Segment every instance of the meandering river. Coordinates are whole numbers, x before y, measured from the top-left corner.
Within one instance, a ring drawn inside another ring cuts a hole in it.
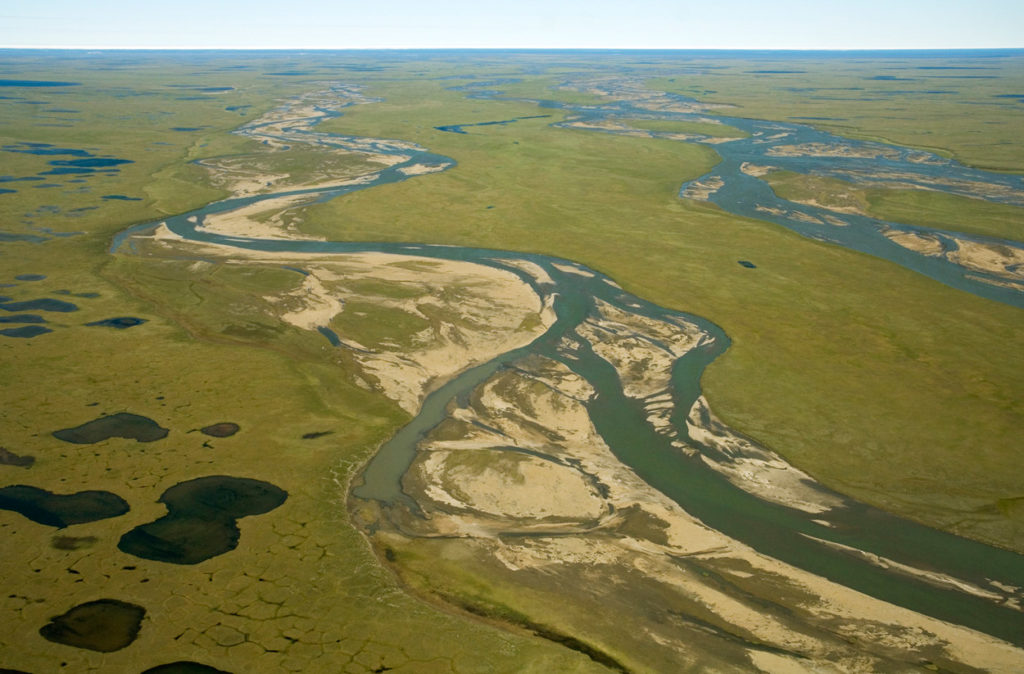
[[[1024,560],[1022,556],[915,524],[813,486],[823,495],[842,504],[817,515],[761,499],[696,458],[680,452],[672,441],[683,441],[711,460],[721,460],[713,447],[691,437],[685,420],[700,395],[700,377],[705,367],[730,346],[722,329],[702,318],[665,309],[621,290],[612,279],[568,261],[541,255],[454,246],[249,238],[219,234],[202,226],[207,218],[266,200],[302,194],[321,202],[384,184],[415,178],[418,168],[451,169],[457,162],[408,142],[328,134],[312,129],[317,122],[340,114],[339,109],[320,107],[306,115],[246,125],[238,132],[284,145],[305,143],[394,157],[396,162],[365,179],[350,184],[229,199],[189,212],[129,229],[114,240],[112,251],[132,249],[132,238],[162,224],[184,239],[249,250],[328,254],[372,251],[468,261],[514,272],[552,301],[557,319],[535,342],[464,372],[429,395],[415,418],[386,443],[365,468],[355,496],[389,502],[404,500],[400,481],[415,456],[417,442],[443,419],[448,403],[467,394],[499,369],[530,353],[559,361],[587,380],[598,393],[587,405],[594,425],[617,457],[650,484],[704,523],[770,556],[878,598],[1024,646],[1024,613],[1014,607],[1024,586]],[[715,144],[724,161],[699,182],[716,185],[708,197],[729,212],[776,222],[808,236],[876,255],[977,295],[1024,308],[1024,292],[1002,275],[967,269],[948,258],[920,254],[896,244],[884,232],[893,229],[924,230],[780,200],[748,167],[754,163],[825,175],[898,176],[900,181],[925,184],[931,189],[1017,204],[1024,203],[1022,178],[976,171],[926,153],[839,138],[801,125],[728,118],[723,120],[749,133],[749,137]],[[598,314],[600,302],[633,315],[694,325],[701,335],[700,343],[675,362],[672,372],[673,436],[655,432],[641,403],[625,395],[620,377],[611,364],[583,345],[570,360],[558,344],[574,336],[583,321]],[[635,91],[629,97],[603,106],[575,106],[543,101],[545,107],[563,109],[572,116],[562,124],[619,118],[698,119],[707,115],[687,99],[659,98],[660,109]],[[966,587],[985,588],[987,596],[895,572],[821,542],[828,541],[952,579]],[[550,278],[541,280],[522,271],[524,262],[539,266]],[[840,145],[852,156],[830,156],[820,148]],[[965,235],[927,231],[946,243]]]

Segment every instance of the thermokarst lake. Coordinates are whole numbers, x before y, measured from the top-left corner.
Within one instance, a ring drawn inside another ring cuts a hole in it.
[[[179,671],[1018,671],[1024,664],[1024,511],[1013,448],[1019,443],[1024,279],[1024,181],[1014,145],[1019,102],[1002,94],[1024,78],[1024,57],[1013,51],[839,56],[680,52],[179,53],[107,54],[71,65],[65,52],[44,54],[62,79],[42,88],[34,54],[4,53],[10,80],[82,113],[72,132],[37,121],[2,142],[11,194],[1,194],[7,365],[0,516],[8,587],[1,666],[19,670]],[[972,105],[987,131],[969,142],[947,115],[949,105]],[[20,85],[8,84],[0,115],[19,120]],[[63,183],[42,192],[28,186],[55,169]],[[126,118],[113,126],[105,117],[113,95]]]

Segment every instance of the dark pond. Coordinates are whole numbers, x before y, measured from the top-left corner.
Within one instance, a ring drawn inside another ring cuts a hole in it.
[[[71,303],[60,300],[46,298],[22,301],[6,301],[10,298],[0,298],[0,309],[11,312],[26,311],[40,311],[59,312],[64,313],[77,311],[78,307]]]
[[[337,333],[329,328],[323,326],[319,326],[315,329],[322,335],[335,347],[341,346],[341,341]]]
[[[207,127],[172,127],[171,130],[181,132],[192,132],[200,130]]]
[[[57,494],[36,487],[24,485],[11,485],[0,489],[0,509],[16,512],[37,523],[58,528],[120,516],[129,511],[129,505],[120,497],[110,492],[90,490],[65,495]]]
[[[64,156],[93,157],[92,153],[86,150],[56,147],[50,144],[44,143],[38,143],[23,142],[19,143],[1,146],[0,149],[11,152],[37,155],[52,156]]]
[[[483,126],[506,125],[522,120],[550,117],[550,115],[533,115],[504,120],[482,122],[439,126],[433,127],[437,130],[450,133],[467,134],[463,127],[474,127]]]
[[[184,89],[208,93],[214,93],[230,91],[234,90],[234,87],[228,86],[214,86],[204,87],[185,84],[171,84],[173,85],[166,85],[171,88]]]
[[[53,436],[66,442],[77,444],[94,444],[115,437],[134,439],[139,442],[151,442],[162,439],[168,435],[169,430],[160,426],[153,420],[143,416],[123,412],[107,416],[103,416],[74,428],[63,429],[53,432]]]
[[[17,193],[17,190],[8,189],[4,188],[0,188],[0,194],[4,194]]]
[[[0,323],[45,323],[46,321],[43,317],[35,314],[17,314],[10,316],[0,316]]]
[[[46,276],[41,274],[22,274],[15,276],[15,280],[26,281],[37,281],[42,280],[46,278]]]
[[[31,338],[54,331],[49,328],[37,325],[30,325],[14,328],[0,329],[0,335],[12,338]]]
[[[749,269],[757,268],[755,264],[749,261],[745,260],[739,260],[737,263],[746,268],[751,268]]]
[[[121,195],[105,195],[100,198],[107,200],[133,201],[141,201],[142,199],[140,198]]]
[[[142,674],[229,674],[231,673],[210,666],[190,661],[179,661],[162,665],[145,670]]]
[[[136,639],[146,612],[143,607],[113,599],[102,599],[77,605],[62,615],[51,618],[51,622],[40,629],[39,633],[49,641],[74,647],[103,652],[111,652],[119,650],[129,645]]]
[[[204,427],[200,429],[200,432],[211,437],[229,437],[234,435],[240,430],[240,426],[238,424],[230,422],[221,422]]]
[[[134,163],[133,160],[129,160],[113,158],[93,157],[69,160],[53,160],[47,163],[53,166],[60,167],[69,167],[90,168],[111,167],[129,163]]]
[[[29,468],[35,463],[35,457],[28,455],[19,455],[3,447],[0,447],[0,465],[6,465]]]
[[[76,82],[52,81],[26,80],[4,79],[0,79],[0,87],[57,87],[78,86],[81,84]]]
[[[95,326],[108,327],[118,329],[127,329],[147,322],[147,320],[135,317],[116,317],[92,322],[84,324],[87,326]]]
[[[243,517],[266,513],[280,506],[287,499],[287,493],[274,485],[253,479],[224,476],[209,476],[180,483],[167,490],[158,501],[167,505],[168,514],[152,523],[142,525],[126,533],[119,541],[118,548],[123,552],[147,559],[177,564],[195,564],[237,548],[240,535],[236,520]]]

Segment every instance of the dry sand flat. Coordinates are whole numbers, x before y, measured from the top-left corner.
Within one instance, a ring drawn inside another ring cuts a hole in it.
[[[1012,280],[1024,282],[1024,248],[1007,244],[1001,244],[981,243],[962,238],[956,238],[957,249],[949,253],[950,259],[972,270],[995,274]]]
[[[887,238],[906,248],[922,254],[935,257],[943,256],[969,270],[1001,277],[1011,284],[1024,282],[1024,247],[1008,243],[998,243],[978,242],[963,237],[948,235],[949,246],[944,245],[939,236],[891,229],[883,232]],[[988,283],[999,284],[997,280],[979,276],[971,277]]]
[[[723,180],[716,176],[715,176],[691,182],[682,193],[683,197],[700,201],[708,201],[711,195],[713,194],[725,184]]]
[[[741,172],[752,177],[761,177],[767,175],[778,168],[772,166],[758,165],[747,162],[743,162],[741,166]]]
[[[209,232],[234,237],[260,239],[314,239],[299,233],[295,219],[296,215],[290,213],[290,209],[298,208],[308,204],[316,195],[295,195],[288,197],[280,197],[263,201],[231,211],[206,216],[200,228]]]
[[[687,419],[688,434],[694,441],[704,443],[717,450],[724,459],[717,459],[708,454],[701,454],[702,461],[714,470],[722,474],[735,485],[766,500],[812,513],[823,513],[833,508],[845,506],[845,502],[839,497],[818,487],[813,478],[788,463],[775,453],[756,445],[733,432],[714,416],[702,395],[694,403]]]
[[[925,255],[933,256],[942,255],[944,248],[940,239],[934,236],[915,232],[889,229],[883,232],[886,237],[903,247]]]
[[[415,176],[438,172],[442,171],[448,168],[451,164],[437,164],[433,165],[423,164],[416,164],[411,166],[399,168],[398,170],[403,174],[409,176]]]

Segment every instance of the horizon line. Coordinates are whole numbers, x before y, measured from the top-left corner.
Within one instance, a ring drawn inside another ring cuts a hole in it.
[[[520,47],[514,46],[492,47],[380,46],[351,47],[239,46],[122,46],[0,45],[0,50],[18,50],[107,51],[324,51],[347,52],[370,51],[482,51],[486,52],[509,51],[586,51],[687,52],[704,51],[792,52],[905,52],[998,51],[1024,51],[1024,46],[986,47],[967,47],[963,46],[949,47],[617,47],[613,46],[539,47]]]

